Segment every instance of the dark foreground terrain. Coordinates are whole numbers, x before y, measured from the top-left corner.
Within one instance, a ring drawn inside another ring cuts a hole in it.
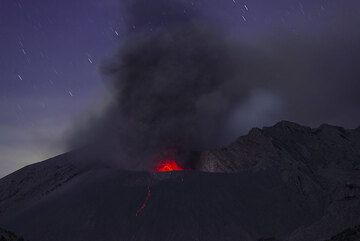
[[[359,240],[360,210],[360,129],[350,130],[326,125],[313,129],[288,122],[281,122],[271,128],[253,129],[247,136],[241,137],[234,143],[221,149],[204,152],[197,166],[197,170],[169,173],[132,172],[120,170],[91,151],[79,150],[22,169],[0,180],[0,226],[13,231],[31,241],[192,241],[235,241],[286,240],[290,241]]]
[[[1,228],[0,229],[0,241],[24,241],[24,239],[20,237],[18,237],[13,233],[8,231]]]

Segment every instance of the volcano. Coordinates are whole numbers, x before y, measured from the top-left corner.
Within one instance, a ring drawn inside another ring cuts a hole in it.
[[[360,128],[352,130],[328,125],[323,125],[315,129],[284,121],[272,127],[255,128],[228,146],[222,148],[203,152],[194,170],[177,171],[180,167],[172,164],[168,167],[169,162],[159,162],[158,168],[167,172],[139,172],[122,170],[112,162],[105,161],[93,148],[85,148],[67,153],[43,162],[28,166],[0,180],[0,226],[32,241],[119,241],[186,241],[190,240],[209,241],[250,241],[267,240],[300,241],[329,240],[345,230],[356,230],[360,222]]]

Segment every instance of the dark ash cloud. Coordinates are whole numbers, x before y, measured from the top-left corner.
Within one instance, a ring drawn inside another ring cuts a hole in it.
[[[235,137],[250,126],[249,122],[260,125],[283,119],[297,121],[303,124],[316,125],[326,121],[335,124],[354,125],[360,118],[357,107],[360,102],[359,70],[357,66],[360,61],[359,35],[350,33],[351,38],[329,38],[331,32],[316,37],[293,35],[280,31],[276,37],[270,37],[264,41],[247,45],[227,38],[226,32],[205,25],[200,13],[185,1],[155,1],[136,0],[128,2],[127,20],[129,32],[118,54],[104,67],[103,71],[109,81],[109,86],[114,98],[104,115],[92,122],[81,131],[76,132],[70,142],[84,144],[84,139],[108,158],[118,162],[120,166],[131,169],[150,169],[159,158],[175,158],[184,163],[197,159],[197,152],[223,144]]]

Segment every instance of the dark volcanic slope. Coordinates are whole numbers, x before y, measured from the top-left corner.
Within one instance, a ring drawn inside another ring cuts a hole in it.
[[[17,237],[14,233],[8,231],[1,228],[0,229],[0,241],[24,241],[24,239],[22,238]]]
[[[359,241],[360,239],[360,226],[356,226],[356,227],[346,229],[346,230],[326,241]]]
[[[199,167],[200,170],[214,172],[238,172],[242,170],[266,170],[274,168],[281,173],[281,178],[293,195],[290,199],[299,201],[303,206],[307,206],[308,212],[316,213],[322,210],[321,218],[310,225],[302,226],[292,234],[289,240],[293,241],[308,240],[321,240],[325,237],[338,233],[345,229],[360,223],[360,128],[353,130],[347,130],[343,128],[327,125],[323,125],[316,129],[302,126],[294,123],[283,121],[273,127],[260,129],[254,128],[247,136],[241,137],[234,143],[227,147],[217,150],[209,151],[203,154]]]
[[[317,129],[311,129],[287,122],[282,122],[273,127],[253,130],[247,136],[241,137],[229,147],[204,153],[198,169],[217,173],[192,171],[162,174],[156,174],[121,171],[106,163],[97,155],[83,154],[84,150],[69,153],[47,161],[27,167],[0,180],[0,225],[23,235],[31,241],[81,241],[86,240],[113,241],[223,241],[256,241],[261,238],[276,237],[282,240],[301,241],[312,241],[328,239],[346,229],[360,224],[360,147],[360,129],[350,131],[325,125]]]
[[[87,172],[78,176],[68,183],[49,193],[34,202],[24,202],[11,212],[5,212],[10,216],[1,221],[6,227],[20,232],[30,240],[142,240],[146,241],[195,240],[255,240],[262,236],[272,236],[276,233],[285,234],[299,225],[309,216],[300,208],[288,200],[286,187],[279,178],[273,178],[279,175],[272,170],[256,172],[256,174],[245,172],[240,175],[228,174],[212,174],[193,172],[185,172],[174,174],[160,174],[152,175],[144,173],[131,173],[109,169],[101,169]],[[292,210],[287,213],[283,210]]]

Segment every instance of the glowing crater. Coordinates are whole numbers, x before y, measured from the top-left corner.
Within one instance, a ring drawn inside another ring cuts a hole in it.
[[[174,160],[161,160],[155,168],[155,172],[169,172],[178,171],[182,171],[185,169],[178,165],[178,163]]]

